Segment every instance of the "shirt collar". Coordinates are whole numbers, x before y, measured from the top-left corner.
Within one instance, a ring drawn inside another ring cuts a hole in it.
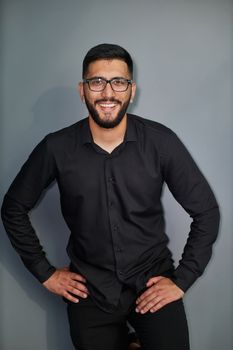
[[[127,114],[127,126],[125,135],[124,140],[124,142],[133,141],[137,141],[137,136],[136,127],[133,118],[130,114]],[[89,125],[88,117],[83,120],[83,124],[81,133],[82,141],[83,144],[88,143],[93,143],[93,140],[91,132]]]

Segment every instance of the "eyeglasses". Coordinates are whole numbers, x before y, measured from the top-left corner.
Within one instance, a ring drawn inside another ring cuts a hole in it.
[[[116,77],[109,80],[108,80],[104,78],[95,77],[93,78],[87,79],[83,79],[83,82],[88,84],[88,86],[90,90],[95,92],[99,92],[103,91],[108,83],[110,84],[113,91],[118,92],[123,92],[127,90],[129,85],[132,85],[133,80],[129,80],[124,78],[120,78]]]

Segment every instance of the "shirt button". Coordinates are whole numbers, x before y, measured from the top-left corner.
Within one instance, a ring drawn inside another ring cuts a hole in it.
[[[115,249],[116,252],[122,252],[122,249],[118,246],[116,246]]]
[[[109,203],[110,208],[111,207],[113,206],[113,202],[111,200]]]

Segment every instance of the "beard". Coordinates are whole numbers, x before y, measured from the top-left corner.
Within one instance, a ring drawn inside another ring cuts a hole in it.
[[[130,102],[130,96],[129,99],[125,102],[123,104],[118,100],[114,98],[96,100],[94,104],[90,103],[86,97],[85,99],[85,103],[90,115],[96,123],[98,125],[103,128],[104,128],[108,129],[113,128],[119,125],[126,113],[128,106]],[[120,105],[121,105],[121,107],[117,115],[114,119],[110,120],[111,115],[109,112],[109,120],[105,119],[105,120],[101,118],[95,106],[98,103],[103,103],[105,102],[114,102]]]

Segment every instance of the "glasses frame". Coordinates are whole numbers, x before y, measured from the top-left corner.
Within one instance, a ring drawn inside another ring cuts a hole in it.
[[[91,91],[96,92],[100,92],[104,91],[108,83],[109,83],[111,87],[114,92],[124,92],[128,90],[129,85],[132,85],[133,81],[132,79],[128,79],[120,77],[115,77],[109,80],[101,77],[95,77],[91,78],[83,79],[83,83],[87,83],[90,90]],[[125,90],[121,90],[119,91],[115,90],[113,86],[112,87],[112,83],[114,80],[118,80],[121,79],[127,82],[127,86]],[[98,79],[99,79],[105,82],[103,89],[99,90],[93,90],[90,86],[90,82]]]

